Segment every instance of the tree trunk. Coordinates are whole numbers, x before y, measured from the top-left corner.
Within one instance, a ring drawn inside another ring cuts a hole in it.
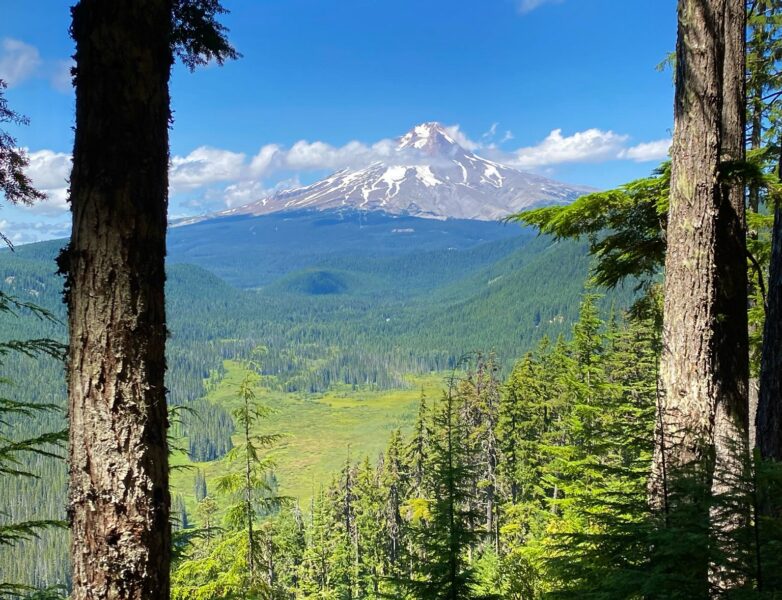
[[[165,359],[164,263],[166,230],[168,146],[171,0],[81,0],[72,10],[72,35],[76,44],[76,124],[70,194],[73,217],[72,241],[65,258],[70,334],[69,363],[70,471],[69,514],[72,530],[73,600],[99,599],[152,600],[169,598],[170,542],[166,395],[164,385]]]
[[[759,401],[757,420],[757,444],[763,458],[782,461],[782,206],[777,202],[774,214],[774,222],[772,234],[772,250],[767,297],[768,303],[765,323],[761,364]]]
[[[743,492],[749,464],[749,385],[748,284],[746,246],[745,185],[737,177],[726,177],[721,184],[721,202],[717,219],[716,266],[717,271],[715,339],[716,375],[716,400],[714,418],[714,469],[712,487],[712,496],[731,500],[716,503],[711,512],[711,531],[717,545],[729,559],[725,564],[712,568],[712,583],[719,588],[743,581],[744,576],[734,560],[741,553],[734,538],[736,532],[750,523],[751,504]],[[726,165],[745,161],[746,85],[745,80],[746,12],[743,0],[724,0],[724,54],[722,78],[723,88],[721,135],[721,164]]]
[[[746,452],[748,443],[749,350],[747,309],[748,287],[746,248],[745,188],[743,182],[733,178],[723,182],[717,224],[716,261],[718,285],[717,289],[716,352],[717,361],[718,395],[716,399],[715,438],[718,469],[722,459],[729,460],[725,454],[730,443],[738,444],[740,452]],[[722,122],[721,127],[721,163],[745,161],[746,90],[745,81],[746,13],[743,0],[725,0]]]
[[[651,492],[653,505],[659,508],[665,505],[662,464],[666,465],[669,477],[681,469],[710,457],[713,435],[713,420],[721,383],[719,379],[718,284],[717,252],[718,226],[721,203],[719,175],[721,136],[723,42],[722,38],[723,0],[679,0],[672,173],[665,270],[663,336],[660,374],[659,431],[656,439],[666,441],[656,447]]]

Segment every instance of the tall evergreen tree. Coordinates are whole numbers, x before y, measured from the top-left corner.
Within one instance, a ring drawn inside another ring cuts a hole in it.
[[[415,575],[407,584],[415,599],[464,600],[475,596],[473,589],[474,573],[467,561],[467,553],[477,540],[477,534],[469,525],[477,521],[478,516],[474,510],[472,462],[467,454],[467,428],[460,411],[460,402],[456,395],[455,383],[451,383],[433,417],[434,433],[431,440],[431,456],[429,464],[432,486],[428,504],[427,518],[418,525],[415,532],[422,556]]]
[[[774,218],[772,237],[772,249],[768,284],[766,313],[761,362],[760,383],[757,423],[758,430],[757,439],[761,455],[765,458],[782,462],[782,202],[776,199],[773,212]],[[780,160],[780,178],[782,178],[782,160]]]
[[[195,477],[194,484],[194,493],[195,497],[198,502],[202,501],[208,494],[206,480],[203,471],[198,470]]]
[[[73,7],[71,33],[76,45],[74,77],[76,92],[76,124],[70,190],[73,223],[70,249],[61,256],[60,267],[66,274],[70,335],[69,368],[70,468],[69,515],[72,529],[73,599],[117,598],[152,600],[169,596],[170,543],[166,398],[164,385],[166,324],[164,298],[164,269],[168,175],[169,77],[175,51],[190,67],[215,57],[219,61],[235,55],[214,17],[222,11],[218,0],[156,0],[105,2],[98,0],[82,0]]]
[[[656,507],[663,509],[670,475],[696,464],[701,468],[705,486],[710,484],[715,450],[715,413],[721,420],[718,430],[725,436],[730,421],[741,433],[748,400],[747,364],[748,348],[746,325],[733,330],[731,315],[746,311],[746,250],[743,225],[743,192],[740,208],[730,203],[738,198],[725,178],[725,164],[743,154],[734,143],[743,136],[743,116],[735,114],[743,88],[743,76],[734,72],[739,62],[734,55],[743,40],[743,31],[736,32],[743,22],[743,5],[736,16],[735,0],[680,0],[676,68],[675,121],[666,255],[660,413],[652,495]],[[730,77],[742,83],[725,86],[726,63]],[[725,99],[726,89],[732,98]],[[746,321],[739,315],[740,324]]]
[[[32,437],[20,436],[11,424],[13,418],[33,419],[47,413],[59,413],[60,409],[56,404],[31,402],[23,399],[16,399],[6,393],[13,390],[14,382],[4,377],[0,377],[0,485],[19,485],[22,480],[39,478],[38,469],[30,465],[32,458],[41,461],[62,459],[61,452],[67,438],[67,431],[47,431]],[[42,531],[54,527],[66,527],[64,522],[50,518],[21,519],[15,518],[13,506],[3,506],[0,510],[0,548],[12,552],[17,544],[37,538]],[[0,367],[11,357],[18,359],[23,356],[39,359],[45,356],[50,356],[58,360],[63,359],[63,347],[54,340],[44,339],[18,340],[0,340]],[[26,302],[21,302],[0,292],[0,314],[12,314],[16,311],[28,311],[42,319],[54,320],[49,312]],[[15,597],[34,592],[28,585],[8,579],[6,573],[0,572],[0,596]]]
[[[383,469],[382,460],[378,470],[373,466],[368,457],[357,468],[355,488],[355,550],[357,598],[380,598],[381,582],[385,568],[385,553],[386,523],[384,519],[383,490],[381,479]]]
[[[425,395],[422,390],[417,416],[414,426],[414,432],[406,448],[404,460],[409,470],[409,482],[411,495],[415,497],[422,497],[424,487],[426,483],[428,453],[432,433],[431,429],[430,412]]]
[[[219,507],[214,499],[210,496],[206,496],[198,502],[196,510],[196,515],[199,521],[199,524],[203,530],[207,549],[209,548],[216,526],[215,518]]]
[[[260,542],[255,530],[259,510],[266,511],[277,507],[281,501],[272,485],[269,475],[276,464],[269,456],[263,456],[262,451],[273,446],[280,438],[280,434],[257,434],[256,429],[262,420],[269,416],[270,410],[259,403],[256,396],[257,374],[249,372],[239,385],[238,392],[239,405],[233,412],[233,416],[240,429],[242,441],[227,454],[230,471],[217,479],[217,490],[222,493],[226,493],[234,497],[235,501],[226,511],[226,519],[232,528],[244,531],[247,538],[247,567],[250,586],[259,578],[256,558],[260,551]]]
[[[283,510],[275,522],[275,545],[278,550],[277,565],[277,572],[279,580],[279,586],[287,598],[296,598],[302,595],[302,581],[304,560],[307,549],[306,528],[304,517],[299,506],[295,505]]]
[[[711,433],[710,418],[717,399],[713,325],[716,321],[714,299],[717,284],[715,259],[716,221],[720,206],[719,181],[720,154],[721,66],[718,59],[722,56],[724,44],[721,38],[723,11],[721,2],[714,0],[708,2],[681,0],[678,7],[679,28],[677,41],[675,123],[665,280],[664,343],[661,369],[662,387],[660,448],[656,460],[657,475],[662,481],[665,470],[708,458]],[[661,503],[665,491],[660,488],[655,490],[656,500]]]
[[[715,473],[711,490],[715,496],[728,495],[736,498],[749,463],[749,357],[747,252],[745,202],[745,181],[739,177],[731,177],[727,171],[731,164],[745,164],[746,84],[745,62],[746,46],[746,15],[745,0],[724,0],[722,86],[722,103],[720,141],[721,180],[719,214],[717,218],[715,261],[718,271],[715,335],[718,386],[714,409],[713,426]],[[749,524],[749,505],[743,507],[732,504],[730,511],[711,510],[712,531],[723,547],[730,542],[731,532]],[[737,573],[713,573],[714,582],[736,579]]]
[[[303,559],[303,574],[301,586],[305,596],[327,596],[332,587],[332,577],[330,565],[330,559],[334,542],[333,514],[332,507],[325,489],[321,487],[313,499],[310,508],[310,522],[307,528],[307,546]]]
[[[758,409],[757,418],[757,445],[763,458],[782,462],[782,363],[782,204],[777,193],[769,197],[769,208],[773,216],[763,339],[760,364]],[[782,147],[782,130],[779,125],[780,112],[778,106],[778,101],[782,92],[782,73],[779,68],[779,60],[782,38],[778,24],[782,13],[782,3],[777,0],[757,0],[751,8],[750,21],[751,30],[749,62],[751,75],[750,88],[753,101],[752,139],[754,146],[760,147],[762,140]],[[775,153],[775,174],[782,181],[782,148]]]

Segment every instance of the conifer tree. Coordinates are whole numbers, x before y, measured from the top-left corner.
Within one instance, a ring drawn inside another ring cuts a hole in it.
[[[0,191],[4,199],[12,204],[20,204],[29,205],[46,198],[45,194],[36,189],[25,171],[29,164],[29,160],[24,150],[20,148],[16,138],[4,129],[0,127]],[[0,124],[24,125],[28,124],[28,119],[10,108],[5,97],[6,82],[0,78]],[[0,231],[0,241],[12,247],[10,239]]]
[[[461,391],[466,404],[473,404],[474,416],[468,432],[468,443],[471,448],[470,453],[477,478],[475,488],[476,508],[481,514],[480,520],[483,525],[485,543],[499,553],[499,506],[498,473],[500,454],[498,435],[498,426],[500,407],[500,383],[498,377],[499,368],[495,355],[491,354],[485,358],[478,354],[475,371],[467,380],[467,387]]]
[[[383,529],[386,536],[385,545],[386,561],[388,565],[387,576],[392,579],[397,579],[402,576],[406,551],[406,526],[402,516],[402,507],[408,491],[408,471],[407,466],[403,461],[404,444],[401,431],[395,429],[391,435],[382,466],[382,489],[385,495],[381,517],[384,524]]]
[[[383,490],[381,485],[382,461],[379,470],[374,467],[367,456],[357,469],[355,487],[355,545],[356,567],[356,586],[357,598],[379,598],[381,581],[385,568],[385,543],[386,534],[384,517]]]
[[[52,403],[38,403],[10,397],[5,390],[12,390],[15,382],[5,377],[0,377],[0,456],[0,485],[7,485],[24,479],[40,477],[35,471],[27,466],[31,458],[46,460],[62,459],[60,453],[67,438],[67,431],[49,431],[33,437],[20,436],[13,431],[12,421],[13,417],[33,419],[47,413],[60,413],[60,408]],[[25,125],[29,120],[10,108],[5,97],[6,83],[0,78],[0,192],[4,200],[13,204],[30,205],[45,198],[44,194],[36,189],[25,172],[30,160],[14,137],[2,127],[6,124]],[[8,511],[9,507],[1,507],[0,512],[0,548],[9,551],[18,543],[35,539],[43,531],[52,527],[61,528],[66,524],[58,520],[42,518],[18,521]],[[64,347],[54,339],[0,339],[0,367],[11,357],[18,360],[22,356],[38,359],[48,356],[60,362],[64,357]],[[38,306],[11,296],[0,290],[0,314],[15,316],[26,313],[44,321],[58,322],[50,312]],[[28,586],[6,579],[6,574],[0,572],[0,596],[19,596],[28,593],[42,597],[60,597],[58,590],[46,590],[36,593]],[[12,241],[0,231],[0,242],[13,249]]]
[[[281,501],[270,484],[269,473],[274,469],[275,464],[271,457],[262,455],[263,450],[274,446],[280,438],[280,434],[259,434],[255,431],[262,420],[270,415],[270,410],[257,401],[256,388],[258,384],[258,376],[253,372],[248,372],[238,387],[238,398],[241,403],[233,412],[233,417],[240,428],[242,443],[233,448],[226,456],[230,471],[217,479],[217,490],[222,493],[226,493],[234,497],[236,501],[226,510],[226,520],[231,527],[244,531],[247,538],[247,554],[246,559],[250,585],[260,577],[257,569],[256,558],[260,551],[260,543],[255,531],[255,523],[260,509],[276,508]]]
[[[198,502],[202,501],[208,494],[207,486],[205,477],[203,471],[197,470],[194,483],[194,493],[195,497]]]
[[[334,589],[338,597],[350,600],[356,597],[358,563],[357,558],[357,538],[355,504],[356,498],[355,494],[356,470],[351,463],[349,453],[338,480],[333,483],[330,489],[330,496],[333,533],[335,539],[331,550],[330,567]]]
[[[70,335],[68,382],[69,386],[70,458],[69,516],[72,530],[73,600],[111,598],[154,600],[170,596],[170,544],[166,393],[164,384],[166,327],[164,295],[168,181],[169,76],[175,53],[190,67],[236,56],[215,16],[224,11],[218,0],[150,0],[112,2],[81,0],[72,9],[71,33],[76,46],[73,75],[76,92],[75,136],[69,198],[74,222],[69,249],[60,256],[60,270],[65,273]]]
[[[334,542],[333,517],[326,490],[321,486],[317,494],[312,500],[310,511],[310,524],[307,528],[307,545],[303,560],[302,590],[305,596],[326,596],[331,588],[332,578],[330,559]]]
[[[48,431],[34,437],[20,436],[11,425],[13,418],[37,418],[46,413],[61,413],[57,404],[32,402],[16,399],[8,392],[14,390],[14,382],[4,377],[0,377],[0,485],[18,485],[20,480],[39,478],[38,469],[30,465],[32,457],[44,461],[62,459],[61,453],[67,438],[67,430]],[[40,518],[20,520],[14,519],[13,507],[3,506],[0,510],[0,551],[13,553],[14,545],[37,538],[42,531],[52,528],[64,528],[67,524],[54,518]],[[18,359],[21,355],[37,359],[48,356],[60,361],[63,357],[63,346],[57,342],[49,339],[11,340],[0,340],[0,368],[9,358]],[[32,304],[18,300],[0,292],[0,314],[13,314],[24,311],[46,320],[54,321],[54,317],[47,311]],[[6,579],[6,574],[0,573],[0,596],[14,597],[34,592],[29,586]]]
[[[296,504],[291,507],[282,510],[275,522],[274,532],[275,546],[278,550],[277,563],[277,575],[279,579],[279,586],[287,598],[300,596],[302,592],[303,567],[307,548],[306,529],[303,515],[299,506]]]
[[[207,550],[210,546],[216,525],[215,519],[218,509],[218,504],[212,497],[207,495],[199,501],[196,510],[196,515],[199,521],[199,524],[203,530]]]
[[[422,558],[412,579],[406,583],[414,597],[422,599],[463,600],[473,597],[474,574],[467,560],[468,549],[475,544],[477,537],[476,532],[470,528],[470,524],[476,522],[478,515],[471,508],[475,504],[472,496],[474,476],[466,444],[467,436],[466,425],[460,415],[460,403],[456,395],[455,382],[450,385],[433,417],[434,432],[431,441],[431,455],[429,466],[431,473],[431,495],[428,499],[428,515],[425,521],[416,527],[415,533]]]
[[[426,481],[426,475],[429,447],[432,433],[430,426],[430,414],[425,395],[422,391],[412,437],[407,446],[404,461],[409,470],[410,484],[410,493],[412,497],[421,497]]]
[[[172,504],[172,523],[175,530],[184,530],[190,527],[189,519],[185,503],[183,497],[177,493]]]

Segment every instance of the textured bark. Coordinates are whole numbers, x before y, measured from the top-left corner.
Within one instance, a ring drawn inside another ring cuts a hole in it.
[[[114,599],[152,600],[169,598],[170,543],[166,396],[164,387],[165,355],[164,268],[167,189],[171,7],[169,0],[81,0],[73,9],[72,35],[76,43],[76,123],[71,190],[73,229],[67,260],[70,339],[69,362],[70,470],[69,513],[72,528],[73,600]]]
[[[717,287],[716,292],[715,352],[714,463],[711,491],[714,497],[727,499],[716,503],[710,513],[710,529],[715,544],[727,559],[709,569],[712,589],[725,590],[746,581],[741,565],[742,549],[735,539],[736,533],[750,524],[752,506],[743,490],[749,475],[749,384],[748,285],[746,248],[745,185],[734,176],[723,179],[717,223],[716,266]],[[725,166],[745,160],[746,90],[745,79],[746,15],[744,0],[724,0],[724,50],[722,80],[721,162]]]
[[[744,183],[733,177],[723,182],[717,222],[716,267],[717,284],[715,335],[715,374],[717,382],[714,425],[715,463],[714,492],[722,493],[734,488],[739,482],[734,478],[742,476],[748,457],[749,402],[749,348],[747,308],[748,286],[746,250],[746,225]],[[745,161],[746,88],[745,81],[746,13],[743,0],[723,0],[725,4],[724,30],[723,91],[721,134],[721,160],[722,164]]]
[[[744,141],[746,96],[745,77],[745,16],[743,0],[680,0],[672,174],[665,271],[665,296],[657,443],[651,488],[653,506],[669,510],[668,484],[687,472],[698,475],[704,493],[731,498],[732,502],[718,503],[709,511],[711,538],[727,557],[722,563],[710,565],[709,580],[715,593],[742,582],[744,577],[737,560],[735,567],[732,557],[739,557],[732,534],[748,522],[750,505],[743,512],[734,502],[740,496],[747,463],[749,407],[749,351],[747,313],[746,232],[743,184],[731,172],[745,158]],[[690,501],[701,502],[696,494]]]
[[[719,0],[679,0],[672,173],[665,270],[664,297],[663,344],[661,360],[658,430],[652,486],[652,502],[659,507],[665,506],[666,489],[663,483],[672,472],[710,457],[715,406],[719,391],[717,364],[718,271],[716,267],[719,211],[721,204],[719,177],[722,108],[721,79],[723,49],[722,26],[724,2]]]
[[[777,204],[774,215],[774,224],[772,234],[772,251],[768,290],[768,304],[766,316],[761,364],[759,402],[757,420],[757,444],[763,458],[782,461],[782,206]]]

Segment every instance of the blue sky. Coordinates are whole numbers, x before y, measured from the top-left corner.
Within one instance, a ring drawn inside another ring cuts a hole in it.
[[[191,74],[178,65],[171,76],[175,122],[171,137],[171,217],[199,213],[251,201],[277,187],[307,183],[331,170],[364,162],[383,141],[402,135],[417,123],[434,120],[447,124],[463,143],[481,154],[564,181],[604,188],[647,174],[665,154],[672,124],[672,74],[655,68],[675,46],[675,0],[306,0],[223,0],[230,13],[224,20],[243,59],[220,68],[211,66]],[[30,152],[33,180],[51,196],[47,202],[31,209],[2,206],[0,228],[18,243],[67,234],[66,182],[72,141],[73,97],[67,74],[72,45],[68,32],[70,0],[46,0],[46,9],[27,0],[2,0],[3,19],[0,23],[0,77],[11,83],[6,95],[14,108],[30,117],[31,125],[12,131]]]

